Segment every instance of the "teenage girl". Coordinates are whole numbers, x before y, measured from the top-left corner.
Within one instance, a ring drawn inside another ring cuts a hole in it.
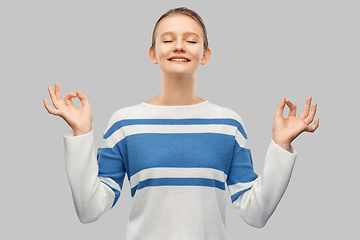
[[[96,153],[93,146],[91,106],[83,92],[70,93],[62,100],[58,83],[48,89],[54,108],[44,98],[44,105],[49,113],[63,118],[73,130],[64,136],[65,146],[65,164],[72,191],[76,211],[81,222],[86,223],[95,221],[105,212],[112,208],[120,196],[125,173],[129,180],[133,202],[129,218],[126,239],[226,239],[225,212],[226,196],[225,192],[226,186],[230,192],[233,205],[241,217],[251,226],[263,227],[269,219],[279,202],[288,184],[296,158],[296,152],[290,144],[301,132],[314,132],[320,123],[317,117],[313,123],[317,104],[311,104],[311,97],[307,98],[303,112],[296,118],[296,106],[283,97],[275,113],[273,124],[273,135],[266,155],[263,173],[259,176],[254,172],[250,150],[245,148],[247,136],[240,116],[231,110],[208,102],[195,94],[196,77],[199,66],[207,63],[211,55],[208,45],[206,28],[199,15],[187,8],[178,8],[170,10],[159,18],[154,28],[152,42],[149,52],[150,60],[161,68],[162,92],[146,102],[119,110],[111,117],[103,138],[103,144]],[[71,98],[78,98],[82,104],[81,108],[75,107]],[[288,119],[282,116],[286,104],[290,109]]]

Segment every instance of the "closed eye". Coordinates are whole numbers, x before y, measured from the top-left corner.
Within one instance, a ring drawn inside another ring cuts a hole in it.
[[[166,40],[168,41],[162,41],[165,43],[169,43],[174,42],[170,40]]]
[[[198,42],[195,41],[189,41],[187,42],[194,44]]]

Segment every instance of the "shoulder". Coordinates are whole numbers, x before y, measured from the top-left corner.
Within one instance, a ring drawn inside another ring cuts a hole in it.
[[[141,108],[141,104],[137,104],[137,105],[125,107],[120,109],[113,113],[111,117],[110,118],[107,128],[108,129],[116,123],[122,120],[132,119],[136,118],[137,113],[142,111],[139,109]]]
[[[243,125],[243,120],[241,116],[236,112],[233,110],[229,108],[223,107],[216,104],[211,103],[212,108],[214,113],[215,114],[219,117],[222,118],[226,118],[235,120],[238,122],[242,125]]]
[[[229,124],[235,126],[236,126],[237,130],[235,134],[235,138],[239,145],[239,146],[243,147],[244,146],[246,142],[247,136],[246,130],[244,126],[243,121],[241,117],[238,113],[233,110],[229,108],[223,107],[213,104],[215,110],[221,117],[229,120]]]

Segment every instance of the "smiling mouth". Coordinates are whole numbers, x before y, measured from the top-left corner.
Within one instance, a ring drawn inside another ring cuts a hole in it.
[[[174,62],[189,62],[190,60],[186,58],[172,57],[173,58],[169,58],[168,60]]]

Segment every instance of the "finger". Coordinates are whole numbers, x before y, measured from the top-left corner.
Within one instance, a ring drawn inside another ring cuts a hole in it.
[[[82,103],[82,107],[83,106],[89,105],[89,103],[85,95],[79,90],[76,92],[76,94],[81,102]]]
[[[282,97],[281,101],[278,106],[275,114],[277,116],[283,116],[283,112],[285,107],[286,98],[284,97]]]
[[[286,104],[289,108],[290,109],[289,112],[289,117],[291,116],[296,117],[296,109],[297,109],[296,105],[294,105],[291,101],[287,100],[286,99]]]
[[[65,96],[64,99],[66,105],[69,106],[74,105],[72,101],[72,98],[76,98],[76,94],[75,94],[71,92]]]
[[[53,109],[48,103],[48,100],[46,99],[43,100],[44,104],[44,105],[49,114],[58,115],[58,111],[59,112],[57,109]]]
[[[313,120],[315,116],[317,107],[317,104],[316,103],[312,103],[314,104],[312,105],[310,113],[308,115],[304,120],[306,124],[310,124]]]
[[[58,100],[52,87],[50,86],[49,85],[48,89],[50,97],[54,107],[56,108],[60,107],[58,105]]]
[[[305,131],[313,133],[318,127],[319,125],[319,118],[316,118],[313,125],[312,126],[308,126]]]
[[[299,117],[300,119],[304,119],[308,116],[311,104],[311,101],[312,99],[310,95],[309,97],[307,97],[303,112],[301,113]]]
[[[61,84],[57,83],[55,85],[55,94],[58,99],[61,100],[60,85]]]

